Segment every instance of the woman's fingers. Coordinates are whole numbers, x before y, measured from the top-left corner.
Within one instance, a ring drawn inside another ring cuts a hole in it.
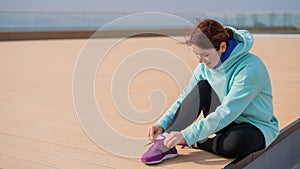
[[[153,126],[152,126],[148,128],[148,132],[147,135],[149,139],[150,137],[150,140],[153,140],[155,135],[155,130]]]
[[[169,148],[173,148],[175,146],[179,143],[183,142],[184,139],[182,134],[180,133],[182,132],[171,132],[166,138],[164,141],[164,145]]]
[[[163,131],[161,127],[159,126],[150,126],[148,129],[147,134],[147,136],[150,140],[154,140],[159,133],[160,135]]]
[[[150,139],[153,140],[155,133],[154,129],[153,128],[152,126],[150,129]]]
[[[177,138],[173,137],[167,140],[165,140],[165,146],[169,148],[171,148],[177,145],[174,143],[176,143],[176,139]]]

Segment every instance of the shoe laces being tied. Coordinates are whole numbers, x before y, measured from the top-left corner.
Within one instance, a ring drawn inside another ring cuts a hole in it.
[[[162,145],[165,147],[162,142],[164,142],[162,141],[166,138],[163,136],[161,138],[157,138],[150,142],[145,145],[146,146],[151,145],[149,144],[154,144],[148,149],[155,149],[153,150],[160,149],[161,148],[161,144]]]

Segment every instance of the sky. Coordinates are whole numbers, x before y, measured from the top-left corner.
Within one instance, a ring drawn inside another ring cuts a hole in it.
[[[0,12],[7,11],[44,12],[131,12],[129,13],[138,12],[167,12],[171,13],[180,12],[253,12],[280,12],[293,11],[300,12],[300,0],[226,0],[0,0]]]

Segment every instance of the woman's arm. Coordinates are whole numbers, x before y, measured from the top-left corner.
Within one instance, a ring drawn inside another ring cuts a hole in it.
[[[204,79],[201,72],[203,71],[201,70],[204,65],[200,64],[199,64],[194,71],[192,76],[189,82],[189,85],[184,89],[182,93],[177,99],[170,107],[165,113],[158,121],[157,124],[161,126],[165,130],[168,128],[177,110],[186,96],[187,96],[194,87],[200,80],[204,80]]]

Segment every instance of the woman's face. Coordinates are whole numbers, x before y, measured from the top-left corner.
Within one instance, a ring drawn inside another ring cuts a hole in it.
[[[204,49],[192,44],[191,46],[192,50],[196,55],[199,61],[199,63],[204,63],[207,68],[213,68],[220,62],[220,58],[222,54],[222,53],[226,51],[226,44],[227,43],[223,42],[220,44],[220,48],[217,52],[215,48],[205,49]]]

